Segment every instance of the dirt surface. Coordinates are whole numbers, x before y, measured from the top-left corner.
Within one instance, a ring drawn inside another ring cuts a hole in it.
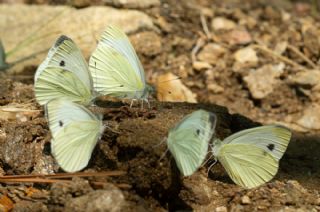
[[[182,82],[197,96],[198,104],[180,103],[163,103],[151,100],[151,109],[130,108],[124,103],[109,104],[105,101],[98,101],[99,111],[104,112],[104,121],[107,127],[95,150],[88,166],[83,172],[124,171],[125,175],[110,177],[73,178],[72,182],[14,184],[0,184],[0,211],[117,211],[168,211],[186,210],[209,211],[297,211],[320,211],[320,151],[319,132],[320,116],[318,108],[319,100],[318,80],[320,48],[318,15],[310,16],[316,5],[284,1],[280,4],[267,1],[236,1],[212,2],[208,0],[179,2],[168,0],[163,0],[159,6],[140,10],[151,16],[159,31],[138,32],[130,36],[145,69],[148,80],[155,83],[158,75],[169,72],[181,77]],[[280,163],[279,172],[272,181],[255,189],[242,189],[231,181],[219,163],[208,172],[211,160],[191,177],[181,177],[169,152],[165,154],[166,146],[162,141],[166,138],[169,129],[185,115],[200,108],[215,112],[218,116],[217,136],[223,138],[240,130],[268,123],[281,123],[293,129],[293,136],[286,153]],[[6,114],[2,112],[0,122],[0,175],[47,174],[61,172],[50,152],[50,133],[42,109],[35,101],[33,91],[33,75],[36,67],[27,67],[23,73],[13,75],[8,71],[1,74],[0,99],[0,106],[19,107],[29,111]],[[219,21],[225,23],[222,30]],[[47,3],[67,3],[51,1]],[[205,22],[208,26],[209,32],[205,28]]]

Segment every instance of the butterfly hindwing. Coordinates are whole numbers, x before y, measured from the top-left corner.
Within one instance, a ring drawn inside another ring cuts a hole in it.
[[[35,91],[36,99],[42,106],[52,99],[59,98],[65,98],[78,103],[86,105],[90,103],[93,98],[93,88],[92,79],[85,61],[79,49],[71,39],[65,36],[60,36],[50,50],[47,57],[38,68],[35,75]]]
[[[63,99],[54,99],[49,102],[46,107],[47,115],[52,136],[51,147],[52,152],[56,160],[62,169],[68,172],[74,172],[83,169],[88,163],[94,148],[104,128],[100,117],[95,115],[82,105]]]
[[[109,26],[104,32],[100,41],[96,49],[93,53],[90,59],[89,66],[93,79],[95,90],[104,95],[109,95],[122,98],[141,98],[144,94],[144,90],[146,86],[144,74],[144,71],[136,53],[127,36],[118,28],[114,26]]]
[[[216,123],[216,116],[203,110],[198,110],[187,116],[180,121],[176,126],[176,127],[170,130],[167,142],[170,151],[175,159],[177,165],[180,171],[184,176],[188,176],[194,173],[201,165],[206,157],[208,148],[209,142],[213,134]]]

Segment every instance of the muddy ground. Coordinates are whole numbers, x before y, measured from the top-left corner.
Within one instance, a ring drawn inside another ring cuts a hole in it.
[[[104,114],[104,121],[108,126],[96,148],[89,165],[83,172],[124,171],[125,175],[110,177],[73,178],[72,182],[60,183],[0,184],[0,211],[72,211],[171,211],[184,210],[211,211],[280,211],[316,211],[320,210],[320,156],[319,127],[320,115],[318,110],[319,94],[318,78],[320,49],[318,17],[314,4],[296,2],[274,3],[270,1],[227,1],[223,3],[216,1],[183,1],[163,0],[160,5],[145,9],[140,9],[152,18],[158,28],[157,32],[139,32],[130,36],[145,68],[148,79],[151,83],[156,83],[156,79],[160,74],[170,72],[181,77],[181,81],[197,96],[198,104],[184,103],[162,103],[153,99],[150,109],[130,108],[124,103],[110,104],[102,100],[97,102]],[[208,172],[211,161],[190,177],[181,177],[170,154],[164,154],[166,147],[165,143],[161,143],[167,135],[168,130],[185,115],[199,108],[203,108],[216,113],[219,119],[216,131],[218,137],[223,138],[240,130],[268,123],[281,123],[293,129],[293,136],[286,153],[280,163],[279,172],[272,181],[255,189],[243,189],[233,184],[222,167],[218,163]],[[22,73],[14,74],[9,70],[1,75],[0,98],[0,106],[22,107],[33,111],[4,116],[0,121],[0,175],[44,174],[61,172],[50,153],[50,134],[42,109],[35,101],[33,91],[33,75],[36,67],[27,66]],[[217,17],[223,17],[233,22],[228,29],[213,30],[219,26],[210,23]],[[258,59],[251,55],[249,59],[238,58],[233,54],[246,47],[253,48]],[[201,22],[201,13],[210,28],[209,36]],[[262,51],[252,45],[266,46],[273,51]],[[294,46],[303,55],[294,53],[289,46]],[[198,45],[199,51],[192,55]]]

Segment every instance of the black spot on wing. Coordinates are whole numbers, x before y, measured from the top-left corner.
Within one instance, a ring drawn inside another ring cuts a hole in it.
[[[200,130],[198,129],[197,128],[196,132],[199,137],[200,134]]]
[[[58,64],[62,67],[66,66],[65,65],[65,61],[63,60]]]
[[[209,113],[209,121],[211,124],[212,128],[215,127],[217,119],[216,115],[213,113]]]
[[[270,151],[273,151],[275,147],[275,145],[273,144],[268,144],[267,147]]]
[[[55,45],[53,46],[57,47],[61,45],[65,40],[72,40],[70,38],[64,35],[61,35],[56,41]]]
[[[60,120],[59,122],[59,126],[62,127],[63,127],[64,123]]]

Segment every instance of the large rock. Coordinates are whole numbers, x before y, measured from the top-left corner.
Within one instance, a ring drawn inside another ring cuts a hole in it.
[[[56,6],[56,7],[41,5],[10,5],[2,4],[0,7],[0,35],[7,52],[11,50],[20,42],[24,40],[34,33],[30,40],[36,40],[26,47],[11,55],[7,58],[9,62],[22,58],[41,51],[45,52],[32,59],[25,62],[21,65],[14,67],[12,71],[19,72],[25,65],[37,66],[45,57],[47,53],[46,49],[50,48],[59,35],[64,34],[72,38],[79,46],[87,59],[95,47],[100,35],[107,25],[111,24],[119,26],[127,33],[131,33],[140,30],[154,28],[151,18],[146,14],[139,11],[131,10],[122,10],[109,7],[91,7],[80,10],[64,6]],[[37,31],[40,27],[41,29]]]

